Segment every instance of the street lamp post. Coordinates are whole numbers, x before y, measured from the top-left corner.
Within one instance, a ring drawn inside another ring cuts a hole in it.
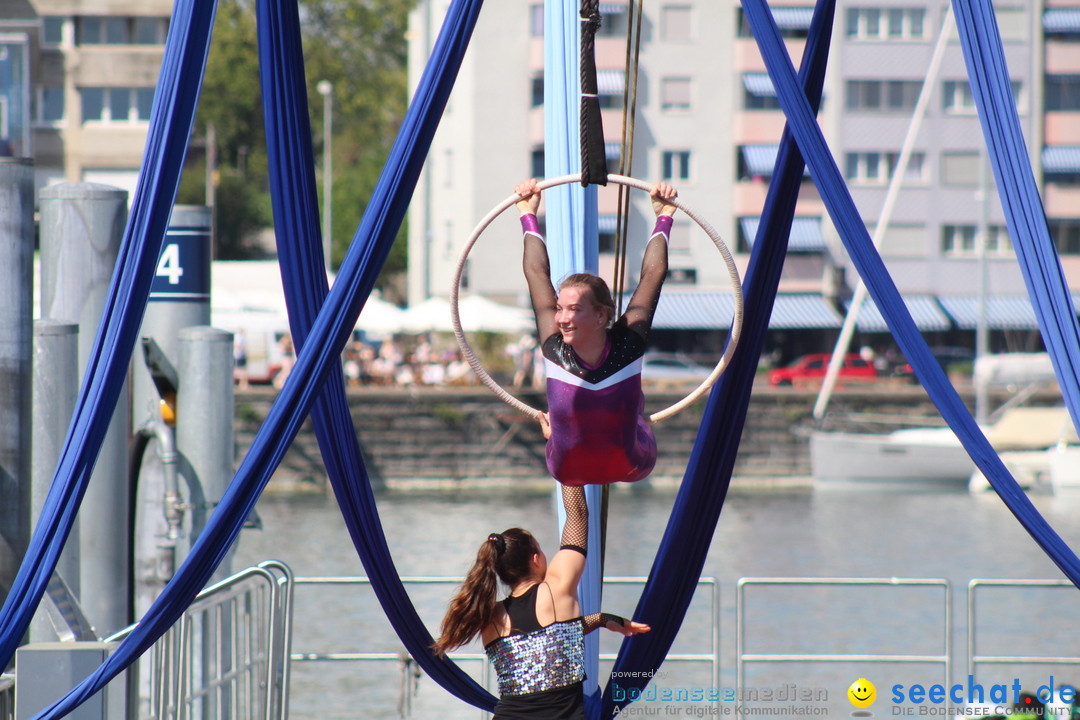
[[[317,90],[323,98],[323,183],[324,191],[323,214],[323,245],[324,259],[327,270],[331,269],[331,243],[332,167],[332,95],[333,85],[327,80],[322,80],[317,85]]]

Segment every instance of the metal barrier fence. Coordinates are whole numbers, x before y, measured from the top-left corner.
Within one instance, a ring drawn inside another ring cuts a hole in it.
[[[285,564],[275,561],[268,561],[238,573],[202,591],[181,618],[154,646],[149,655],[150,697],[143,699],[149,706],[140,709],[137,716],[145,720],[286,720],[288,715],[289,666],[292,630],[292,572]],[[122,640],[135,626],[110,637],[107,641]]]
[[[736,690],[743,698],[745,671],[745,665],[749,663],[776,663],[780,662],[825,663],[853,662],[864,663],[929,663],[941,665],[946,684],[950,675],[951,641],[952,630],[951,611],[951,591],[948,581],[941,579],[861,578],[743,578],[738,581],[737,606],[736,660],[737,670]],[[941,654],[911,654],[893,653],[889,654],[827,653],[813,654],[779,653],[749,653],[745,652],[746,634],[746,602],[745,593],[749,586],[777,586],[896,587],[940,587],[943,591],[942,617],[943,647]]]
[[[15,676],[12,674],[0,674],[0,720],[13,720],[15,712]]]
[[[1055,655],[1042,656],[997,654],[991,655],[979,655],[977,647],[978,628],[976,610],[977,591],[981,588],[985,589],[996,588],[1062,588],[1070,594],[1065,603],[1072,606],[1076,589],[1072,582],[1065,579],[1050,580],[1030,579],[972,579],[968,585],[967,619],[968,623],[968,673],[974,677],[978,664],[1004,664],[1031,665],[1036,664],[1076,666],[1080,661],[1080,657]],[[1048,647],[1059,647],[1051,643],[1038,643]]]
[[[698,584],[709,587],[711,628],[709,653],[671,653],[665,658],[665,662],[698,662],[710,664],[714,688],[719,686],[720,670],[720,596],[718,579],[711,577],[699,578]],[[294,653],[290,659],[299,662],[332,661],[360,662],[369,661],[402,663],[403,691],[410,671],[415,669],[410,658],[402,652],[333,652],[329,653]],[[308,586],[370,586],[370,579],[362,576],[326,576],[322,577],[295,577],[294,582],[297,587]],[[481,663],[480,684],[490,690],[493,686],[490,664],[485,653],[459,652],[448,656],[457,661],[477,661]],[[404,585],[459,585],[464,578],[454,577],[414,576],[401,578]],[[604,577],[604,586],[637,584],[644,585],[647,577]],[[600,653],[600,660],[612,662],[617,656],[611,653]],[[403,692],[403,702],[407,702],[407,694]]]

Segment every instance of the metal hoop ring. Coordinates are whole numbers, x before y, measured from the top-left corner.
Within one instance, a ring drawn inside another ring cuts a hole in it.
[[[734,311],[726,348],[722,356],[708,377],[685,397],[672,405],[649,416],[649,423],[657,423],[681,411],[693,403],[709,390],[728,365],[740,338],[743,319],[743,301],[741,281],[731,253],[715,228],[676,198],[672,203],[693,220],[710,238],[722,256],[732,284]],[[516,193],[506,198],[481,219],[466,242],[458,261],[450,295],[451,314],[454,332],[463,355],[481,382],[506,403],[523,413],[535,419],[541,415],[541,411],[519,400],[499,385],[482,366],[468,342],[462,329],[459,312],[459,293],[461,280],[466,261],[478,238],[497,217],[521,199]],[[626,176],[609,173],[607,181],[648,192],[652,188],[651,184]],[[580,174],[572,174],[538,182],[538,190],[542,191],[560,185],[580,182]]]

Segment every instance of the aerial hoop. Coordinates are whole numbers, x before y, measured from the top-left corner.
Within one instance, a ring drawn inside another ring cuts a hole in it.
[[[728,365],[738,343],[743,323],[743,301],[741,281],[730,250],[713,227],[676,197],[671,203],[687,215],[710,237],[723,259],[731,281],[734,304],[731,326],[725,351],[710,375],[683,399],[649,416],[648,423],[656,423],[668,418],[692,404],[709,390]],[[459,293],[461,280],[466,261],[478,238],[497,217],[521,199],[515,192],[495,207],[479,222],[466,242],[458,261],[450,293],[451,316],[455,335],[463,355],[481,382],[507,404],[534,419],[540,418],[541,411],[519,400],[497,383],[484,369],[469,344],[462,329],[459,312]],[[609,173],[607,181],[647,192],[651,190],[651,184],[626,176]],[[539,182],[537,188],[541,191],[560,185],[580,182],[581,174],[571,174]]]

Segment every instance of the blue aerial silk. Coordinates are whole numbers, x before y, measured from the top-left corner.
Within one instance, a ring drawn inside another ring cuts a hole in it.
[[[931,399],[1010,510],[1050,558],[1074,584],[1080,584],[1080,560],[1040,514],[1010,474],[977,425],[961,399],[930,352],[904,304],[901,296],[872,243],[805,98],[799,90],[792,65],[765,0],[743,0],[744,10],[760,48],[780,101],[816,185],[854,263],[899,345]],[[977,5],[983,9],[976,16],[993,16],[989,0],[967,0],[956,5]],[[1016,153],[995,161],[995,169],[1017,160]],[[1010,178],[998,171],[999,185],[1010,184]],[[1075,377],[1058,376],[1063,386],[1075,382]],[[966,11],[957,15],[958,24],[967,25]],[[1015,242],[1031,242],[1036,239],[1017,236]],[[994,73],[1006,73],[1002,63],[995,68]],[[1016,213],[1014,206],[1006,205],[1006,213]],[[1032,284],[1045,283],[1045,275]],[[962,38],[971,32],[965,28]],[[1016,112],[1005,108],[1002,113]],[[1010,219],[1011,229],[1016,219]]]
[[[580,24],[578,6],[573,0],[547,0],[545,4],[544,61],[544,78],[545,176],[553,178],[581,171],[580,132]],[[553,283],[556,287],[561,279],[575,272],[598,273],[598,239],[597,188],[570,184],[548,189],[544,194],[547,246]],[[602,581],[601,524],[603,487],[592,485],[584,488],[590,515],[588,540],[590,549],[579,593],[583,614],[589,614],[601,611]],[[599,706],[599,637],[594,633],[585,637],[586,677],[585,690],[587,712],[594,713]],[[563,507],[558,502],[560,525],[565,521]],[[547,338],[537,338],[541,344]]]
[[[996,19],[991,2],[954,2],[957,25],[972,87],[1010,233],[1046,347],[1075,427],[1080,427],[1080,328],[1054,242],[1050,237],[1046,218],[1020,124]]]
[[[174,203],[193,122],[217,3],[203,0],[178,0],[174,7],[154,101],[143,162],[102,317],[72,419],[54,477],[25,556],[0,613],[0,667],[6,667],[25,634],[66,541],[88,483],[122,387],[141,324],[162,243]]]
[[[76,708],[147,650],[177,619],[206,582],[232,544],[266,484],[304,421],[332,368],[340,363],[340,354],[391,247],[404,216],[427,151],[473,29],[481,4],[480,0],[453,2],[428,64],[360,226],[329,294],[306,338],[303,351],[234,478],[186,560],[135,629],[94,673],[35,718],[57,718]],[[200,76],[187,76],[187,83],[198,83]]]
[[[261,0],[257,3],[260,62],[271,186],[280,263],[292,334],[296,346],[302,354],[309,332],[328,293],[323,259],[298,6],[281,0]],[[354,544],[385,613],[410,654],[431,677],[457,697],[490,712],[497,700],[451,661],[437,658],[430,648],[433,641],[404,588],[389,551],[346,396],[344,378],[340,364],[334,364],[312,409],[312,421],[330,481]]]
[[[651,632],[624,639],[613,669],[613,678],[604,692],[602,718],[610,718],[644,687],[665,658],[679,630],[696,588],[728,489],[746,416],[758,361],[761,354],[785,258],[790,230],[805,166],[788,128],[784,130],[769,190],[744,280],[744,316],[739,345],[729,365],[710,395],[694,448],[647,582],[633,617],[652,626]],[[825,75],[835,0],[822,0],[813,17],[800,76],[811,107],[818,108]]]

